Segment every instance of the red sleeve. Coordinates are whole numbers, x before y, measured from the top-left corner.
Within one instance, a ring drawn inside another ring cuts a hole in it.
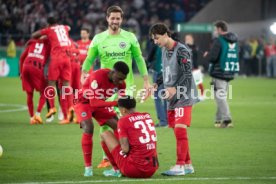
[[[74,54],[79,55],[79,50],[76,48],[71,48],[71,52]]]
[[[119,96],[125,96],[125,92],[126,86],[125,82],[119,86],[118,89],[119,90],[118,93]]]
[[[28,44],[27,46],[22,54],[21,53],[20,60],[20,75],[22,73],[23,65],[26,58],[28,54],[29,46]]]
[[[71,27],[67,25],[65,27],[68,32],[71,30]]]
[[[101,87],[101,78],[98,77],[94,74],[92,74],[86,82],[89,87],[87,91],[84,91],[85,95],[85,97],[89,99],[90,106],[93,107],[108,107],[115,106],[117,105],[117,101],[110,101],[108,102],[102,99],[101,94],[102,96]]]
[[[127,138],[128,138],[127,130],[127,126],[126,126],[128,121],[129,120],[125,118],[121,118],[118,122],[118,129],[119,139],[124,137]]]
[[[108,101],[108,102],[103,100],[95,99],[90,99],[90,106],[93,107],[106,107],[117,106],[117,101]]]

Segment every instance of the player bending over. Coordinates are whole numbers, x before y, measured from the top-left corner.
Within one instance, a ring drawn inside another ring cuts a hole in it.
[[[117,105],[117,101],[111,101],[107,102],[106,99],[110,97],[116,93],[124,93],[126,86],[124,81],[129,73],[129,69],[126,63],[122,62],[116,62],[113,67],[113,70],[109,69],[100,69],[91,73],[84,83],[83,87],[79,94],[78,103],[74,107],[77,118],[80,124],[83,129],[82,142],[82,148],[85,164],[85,171],[84,176],[93,176],[92,165],[92,152],[93,142],[92,138],[93,134],[94,126],[93,127],[92,117],[98,122],[100,126],[107,125],[113,129],[115,135],[117,135],[117,123],[118,119],[113,107]],[[104,142],[102,142],[103,151],[107,152],[108,150]],[[116,164],[113,164],[115,168],[116,170]]]
[[[32,39],[27,42],[27,46],[22,54],[20,58],[20,74],[22,82],[22,86],[27,95],[27,102],[30,118],[30,125],[37,124],[42,124],[43,122],[40,114],[45,102],[44,90],[47,85],[47,83],[43,73],[45,63],[49,56],[50,46],[47,39],[43,38],[41,39]],[[34,116],[33,95],[34,89],[40,92],[40,97],[38,106],[37,111]]]

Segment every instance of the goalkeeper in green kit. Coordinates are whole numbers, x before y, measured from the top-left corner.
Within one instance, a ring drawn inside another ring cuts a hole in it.
[[[138,69],[144,80],[144,87],[146,91],[146,95],[145,97],[149,95],[151,87],[145,62],[141,52],[140,46],[136,37],[133,33],[124,30],[120,28],[123,18],[123,13],[122,9],[118,6],[112,6],[107,9],[107,14],[106,19],[108,23],[108,29],[101,33],[95,35],[89,48],[87,56],[83,64],[82,69],[81,83],[83,84],[84,80],[89,76],[89,72],[97,56],[100,60],[101,68],[107,68],[112,69],[114,64],[119,61],[125,62],[128,66],[130,70],[125,81],[126,83],[126,94],[133,96],[134,82],[134,78],[132,68],[132,58],[134,58],[138,67]],[[106,167],[110,165],[107,159],[103,159],[103,160],[98,167]],[[111,129],[107,126],[102,126],[100,130],[101,132]],[[118,97],[113,95],[109,100],[113,101]]]

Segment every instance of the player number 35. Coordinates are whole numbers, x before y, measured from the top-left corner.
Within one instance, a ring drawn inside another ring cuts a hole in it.
[[[152,139],[153,142],[156,142],[157,140],[156,134],[155,133],[150,136],[149,130],[150,131],[155,131],[155,127],[153,125],[153,121],[150,119],[148,119],[144,121],[138,121],[134,123],[134,127],[138,129],[140,128],[142,129],[141,132],[145,135],[139,137],[139,141],[143,144],[149,143]]]

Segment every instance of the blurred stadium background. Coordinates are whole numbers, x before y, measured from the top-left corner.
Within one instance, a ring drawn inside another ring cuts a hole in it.
[[[215,0],[153,0],[149,1],[143,0],[127,0],[123,1],[103,0],[87,0],[83,1],[73,0],[51,0],[47,1],[37,0],[2,0],[0,3],[0,49],[1,65],[0,76],[7,75],[18,75],[16,71],[16,62],[21,53],[25,43],[30,37],[31,33],[38,29],[39,26],[46,23],[47,16],[52,15],[59,17],[60,23],[67,24],[71,26],[70,36],[75,40],[79,39],[79,34],[81,27],[88,27],[91,31],[91,40],[94,34],[106,28],[105,12],[108,6],[116,4],[121,6],[125,14],[123,28],[133,31],[139,39],[145,58],[148,53],[150,45],[148,37],[148,31],[150,26],[157,22],[164,22],[169,25],[171,29],[178,33],[179,40],[183,41],[185,34],[190,33],[195,37],[195,44],[199,47],[200,54],[209,49],[212,36],[212,22],[219,19],[226,20],[229,24],[229,29],[238,35],[241,47],[240,51],[241,65],[240,75],[258,75],[263,76],[266,72],[264,47],[272,36],[274,37],[269,27],[276,21],[276,1],[270,0],[251,0],[250,2],[246,0],[229,0],[225,1]],[[253,72],[247,73],[244,58],[244,48],[253,46],[258,49],[252,49],[252,57],[255,63],[253,67]],[[9,57],[7,58],[7,49],[10,40],[14,41],[16,45],[16,60],[11,62]],[[199,56],[199,64],[203,66],[206,72],[208,64]],[[12,71],[4,71],[6,67],[3,58],[7,59],[7,64],[12,65]]]

